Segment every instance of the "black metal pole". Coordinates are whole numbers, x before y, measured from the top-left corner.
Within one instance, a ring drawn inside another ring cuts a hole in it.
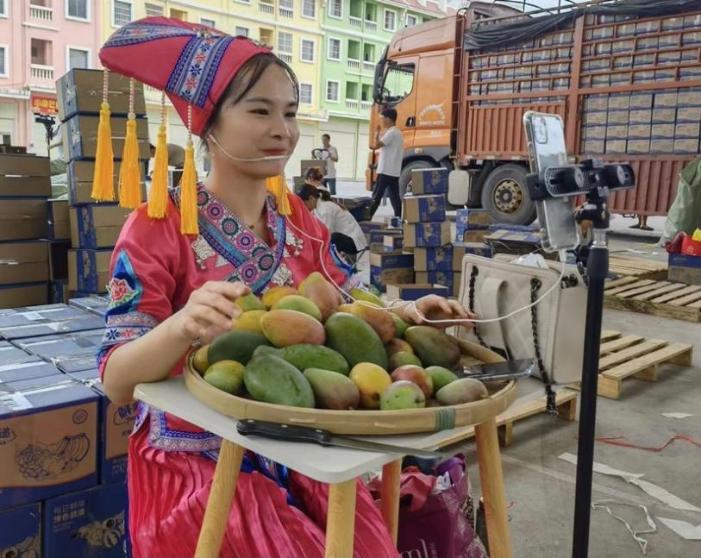
[[[594,242],[590,248],[587,264],[588,287],[584,354],[581,387],[576,484],[573,546],[572,554],[573,558],[587,558],[588,554],[592,485],[597,395],[599,357],[604,295],[604,282],[608,273],[608,262],[609,256],[606,239],[606,229],[594,229]]]

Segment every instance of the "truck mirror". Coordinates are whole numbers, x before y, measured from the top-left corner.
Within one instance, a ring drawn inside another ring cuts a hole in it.
[[[468,203],[471,180],[470,174],[464,170],[454,170],[449,173],[448,182],[448,203],[455,206],[464,206]]]

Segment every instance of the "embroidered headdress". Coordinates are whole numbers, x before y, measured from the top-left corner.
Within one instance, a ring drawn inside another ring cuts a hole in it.
[[[96,200],[113,200],[112,182],[113,162],[110,125],[110,113],[107,101],[108,69],[132,78],[132,99],[134,79],[163,91],[163,107],[166,94],[187,126],[189,134],[201,135],[226,89],[240,68],[254,56],[272,51],[244,37],[234,37],[210,27],[162,17],[150,17],[129,23],[116,31],[103,46],[99,55],[105,70],[103,101],[100,116],[94,180],[92,195]],[[119,198],[121,206],[135,208],[141,203],[135,116],[130,108],[119,180]],[[156,144],[153,179],[148,201],[148,215],[154,218],[164,218],[167,205],[167,149],[164,123],[162,121]],[[185,160],[181,183],[181,231],[185,234],[197,234],[196,174],[192,141],[189,135],[185,153]],[[282,176],[268,179],[268,188],[277,196],[279,212],[289,212],[286,188]]]

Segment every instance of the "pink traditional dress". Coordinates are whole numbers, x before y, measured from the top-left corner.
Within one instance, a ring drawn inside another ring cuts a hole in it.
[[[243,281],[257,296],[274,285],[298,285],[311,271],[328,271],[335,283],[350,288],[358,281],[337,269],[329,253],[329,231],[313,216],[296,196],[290,196],[293,214],[284,218],[277,213],[273,196],[268,196],[265,207],[268,239],[261,240],[202,186],[198,187],[199,235],[191,238],[180,234],[179,191],[173,191],[165,220],[149,219],[145,205],[133,212],[123,228],[111,261],[110,301],[103,344],[98,359],[102,373],[113,349],[148,332],[185,305],[191,293],[208,281]],[[129,506],[129,529],[135,558],[173,558],[193,556],[212,481],[220,438],[159,410],[141,403],[129,447],[128,476]],[[236,495],[221,551],[222,557],[253,558],[298,558],[323,556],[328,487],[254,454],[248,452],[238,481]],[[359,481],[354,556],[366,558],[396,557],[398,553],[367,488]],[[315,242],[297,233],[293,225],[321,242]],[[182,362],[172,370],[171,377],[181,373]]]

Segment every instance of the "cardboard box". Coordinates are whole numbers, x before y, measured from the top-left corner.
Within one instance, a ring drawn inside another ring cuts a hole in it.
[[[609,125],[624,124],[628,124],[629,116],[628,110],[609,110],[607,117],[607,122]]]
[[[449,290],[446,286],[423,283],[410,283],[408,284],[391,284],[387,285],[387,297],[390,301],[399,299],[402,300],[416,300],[424,296],[431,294],[435,294],[439,296],[446,297],[450,295]]]
[[[92,390],[61,373],[54,376],[47,376],[0,385],[0,430],[4,437],[4,443],[0,445],[0,506],[10,506],[33,502],[95,485],[97,480],[96,457],[98,397]]]
[[[66,320],[15,326],[0,327],[0,336],[5,339],[12,340],[27,338],[34,338],[47,335],[55,335],[61,333],[73,333],[77,332],[97,329],[104,326],[104,319],[100,316],[93,314],[85,313],[84,315]]]
[[[647,124],[637,124],[628,126],[628,139],[649,139],[651,135],[651,125]]]
[[[377,267],[384,269],[414,268],[415,254],[397,251],[396,252],[376,253],[370,253],[370,266]]]
[[[47,238],[49,231],[47,216],[47,204],[45,199],[8,199],[0,201],[0,241],[25,240]]]
[[[674,139],[674,153],[681,153],[698,154],[699,150],[699,138],[693,139]]]
[[[464,227],[466,229],[480,229],[488,227],[494,223],[493,218],[487,210],[481,209],[464,208],[456,210],[456,225]]]
[[[36,356],[29,353],[18,347],[17,347],[6,341],[0,341],[0,366],[13,365],[22,364],[26,362],[35,362],[39,360]]]
[[[664,139],[659,139],[653,138],[650,143],[650,152],[655,153],[672,153],[674,150],[674,140],[670,138]]]
[[[48,200],[48,207],[49,238],[57,240],[62,239],[70,239],[69,211],[68,200]]]
[[[629,124],[647,124],[651,123],[652,119],[652,109],[637,109],[635,110],[631,110],[629,114]]]
[[[4,286],[0,286],[0,308],[12,308],[20,306],[43,304],[47,303],[49,299],[48,286],[48,282],[40,282],[36,283],[27,283]]]
[[[110,277],[109,268],[112,251],[111,249],[96,250],[86,249],[79,249],[77,250],[70,250],[68,254],[69,278],[69,290],[93,293],[105,293]]]
[[[654,107],[676,107],[677,103],[677,91],[673,92],[656,93],[654,96]]]
[[[540,251],[542,240],[542,233],[538,232],[522,232],[516,231],[502,230],[493,232],[484,239],[493,249],[495,253],[507,253],[520,255],[530,253],[536,251]]]
[[[400,228],[396,228],[382,227],[384,228],[374,229],[369,231],[368,236],[368,244],[376,244],[378,243],[384,245],[384,237],[389,236],[402,237],[404,231]]]
[[[127,489],[125,483],[114,483],[64,495],[44,502],[43,537],[44,558],[65,558],[69,557],[98,558],[127,558],[126,544]]]
[[[48,246],[47,241],[17,241],[0,243],[0,285],[5,285],[38,282],[45,282],[49,280]],[[24,306],[27,304],[21,304],[17,306]]]
[[[48,177],[51,177],[49,158],[26,154],[0,154],[0,176],[5,176],[9,175],[16,176],[43,177],[47,177],[48,188],[49,193],[46,197],[50,197],[50,181]]]
[[[609,125],[606,129],[606,137],[607,141],[614,139],[626,139],[628,135],[628,125]]]
[[[472,254],[485,257],[493,257],[493,251],[492,247],[484,243],[462,243],[453,243],[452,270],[457,271],[461,270],[463,257],[467,254]]]
[[[461,238],[456,238],[456,242],[475,243],[481,243],[491,232],[487,229],[480,230],[469,230],[464,232]]]
[[[86,297],[72,298],[68,301],[71,306],[83,309],[104,317],[107,311],[109,303],[109,298],[97,295],[91,295]]]
[[[679,91],[677,95],[677,102],[679,107],[701,107],[701,89],[697,88],[687,88]],[[698,42],[701,42],[701,34],[697,35]]]
[[[135,401],[125,405],[117,405],[111,402],[106,396],[93,360],[93,368],[69,374],[71,377],[88,385],[100,395],[99,433],[98,465],[100,485],[126,481],[126,475],[128,444],[128,439],[133,429],[137,411],[137,405]]]
[[[13,176],[8,176],[0,175],[0,197],[14,197],[19,196],[27,198],[47,198],[51,196],[51,183],[49,177]]]
[[[626,151],[627,144],[625,139],[614,139],[610,140],[607,140],[605,146],[605,153],[610,154],[616,154],[625,153]]]
[[[671,124],[675,123],[676,115],[676,108],[664,108],[656,107],[652,113],[652,124]]]
[[[585,113],[584,118],[584,122],[586,126],[605,125],[607,122],[607,112],[599,111],[594,111]]]
[[[399,236],[389,235],[385,235],[383,238],[383,245],[386,250],[391,251],[395,251],[403,249],[403,237]]]
[[[392,283],[395,284],[412,283],[414,280],[414,267],[385,269],[375,266],[371,266],[370,271],[370,278],[371,284],[379,290],[383,292],[386,290],[387,285]]]
[[[38,557],[42,556],[41,549],[41,504],[35,503],[28,505],[0,511],[0,555],[7,558]]]
[[[424,223],[412,224],[408,223],[404,224],[404,245],[407,247],[436,247],[445,245],[449,243],[451,239],[450,223],[446,222],[438,223]]]
[[[452,271],[439,271],[417,272],[415,275],[415,279],[416,283],[435,285],[436,284],[446,287],[447,291],[445,296],[448,296],[452,294],[453,286],[453,272]]]
[[[627,152],[632,154],[645,153],[650,153],[650,139],[645,139],[635,140],[629,139],[627,145]]]
[[[68,197],[71,206],[90,204],[94,204],[95,200],[91,196],[93,181],[95,161],[85,160],[75,160],[69,162],[67,167]],[[118,191],[119,173],[120,165],[119,161],[114,161],[113,183],[114,189],[114,199],[118,200]],[[142,198],[146,200],[146,192],[145,185],[143,185]],[[140,167],[142,174],[142,180],[145,171],[142,164]]]
[[[28,353],[23,353],[34,360],[29,360],[21,363],[5,364],[0,367],[0,385],[50,376],[57,377],[60,373],[57,367],[50,363],[40,360],[34,355],[28,355]]]
[[[123,208],[115,204],[93,204],[70,208],[71,243],[74,248],[86,248],[93,249],[113,247],[115,245],[122,227],[132,210]]]
[[[452,270],[453,256],[453,245],[446,245],[446,246],[430,248],[422,247],[417,247],[414,252],[415,260],[414,268],[417,272],[422,271],[448,271]]]
[[[670,281],[679,282],[695,285],[701,285],[701,257],[682,254],[669,254],[668,259],[668,277]]]
[[[701,119],[701,106],[697,107],[681,107],[677,108],[677,112],[676,123],[683,123],[687,122],[694,123],[698,123]],[[701,94],[699,94],[700,99],[701,98]]]
[[[411,176],[411,190],[414,195],[435,194],[447,194],[449,185],[448,181],[449,173],[449,169],[439,168],[413,169]]]
[[[22,339],[15,341],[15,344],[24,350],[45,360],[50,361],[63,357],[74,356],[95,356],[102,342],[104,332],[104,328],[94,330],[75,333]]]
[[[47,304],[37,306],[19,307],[0,311],[0,328],[5,328],[30,325],[43,324],[80,318],[90,315],[85,310],[63,304]]]
[[[98,372],[96,370],[96,359],[94,355],[76,355],[56,358],[52,361],[60,371],[69,374],[74,374],[80,372],[90,371],[95,375],[90,377],[99,378]],[[76,377],[78,380],[82,381],[88,377],[84,378]]]
[[[446,199],[444,194],[438,194],[435,195],[405,196],[403,202],[403,216],[404,220],[410,223],[418,223],[441,222],[446,220]]]
[[[68,287],[68,283],[67,279],[63,280],[53,280],[49,282],[49,303],[67,303],[69,295]]]
[[[613,94],[609,96],[608,105],[608,109],[620,110],[621,109],[628,109],[630,104],[630,96],[621,94]]]
[[[607,110],[608,104],[608,97],[605,95],[589,95],[585,97],[584,106],[586,111],[603,111]]]
[[[96,154],[98,123],[98,116],[76,115],[63,123],[61,127],[64,152],[65,157],[70,160],[83,159],[94,159]],[[111,117],[110,122],[113,140],[112,142],[115,158],[121,160],[126,132],[126,125],[127,119],[122,117]],[[148,129],[148,124],[146,118],[138,118],[137,123],[137,135],[139,146],[139,160],[146,160],[150,158],[150,149]]]
[[[698,139],[701,134],[701,122],[697,122],[695,123],[680,123],[675,126],[675,139],[683,139],[685,138],[690,139],[694,138]]]
[[[103,97],[103,70],[72,69],[61,77],[56,83],[59,120],[64,121],[76,114],[99,114]],[[117,73],[110,72],[108,76],[108,98],[111,114],[127,116],[129,109],[130,79]],[[135,82],[134,111],[137,115],[146,115],[143,84]]]

